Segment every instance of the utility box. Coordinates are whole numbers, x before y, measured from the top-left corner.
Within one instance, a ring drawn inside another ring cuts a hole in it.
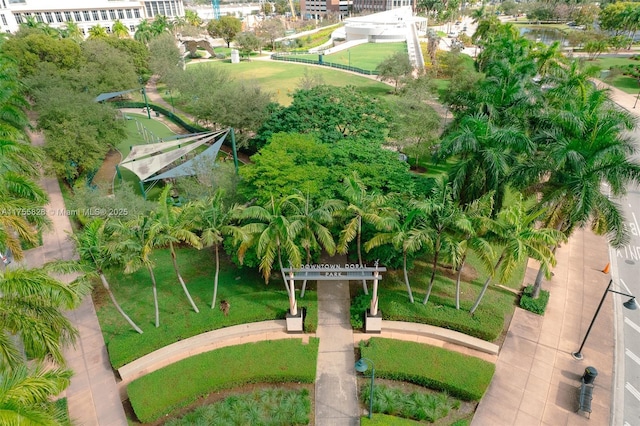
[[[235,64],[240,62],[240,58],[239,51],[236,49],[232,49],[231,54],[231,62]]]

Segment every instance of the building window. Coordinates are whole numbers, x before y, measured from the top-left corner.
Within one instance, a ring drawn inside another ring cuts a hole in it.
[[[151,4],[148,2],[145,3],[146,9],[147,17],[152,18],[154,16],[151,8]]]
[[[107,19],[108,21],[108,15],[106,10],[102,10],[100,11],[102,20],[106,21]]]
[[[116,11],[112,9],[113,10],[109,10],[109,14],[112,21],[113,20],[115,21],[117,19],[116,15]]]
[[[135,9],[133,10],[134,16],[136,19],[140,19],[141,17],[140,11],[139,9]]]
[[[93,19],[94,21],[98,21],[100,20],[99,11],[95,10],[93,10],[92,13]]]
[[[76,22],[80,22],[82,21],[82,17],[80,11],[74,11],[73,14]]]
[[[129,28],[129,29],[131,33],[135,33],[135,27],[134,25],[130,25]]]
[[[48,24],[49,23],[53,23],[53,14],[50,12],[45,12],[45,18]]]
[[[65,22],[63,21],[62,12],[57,11],[59,12],[55,12],[55,17],[57,22]]]
[[[118,18],[120,19],[124,19],[124,10],[122,9],[118,9]]]
[[[65,17],[65,21],[72,21],[72,19],[71,12],[69,11],[65,11],[64,13]]]
[[[22,24],[23,22],[22,15],[19,13],[15,13],[17,14],[14,14],[15,19],[18,24]]]
[[[91,18],[90,11],[83,11],[83,15],[84,21],[91,21]]]
[[[6,26],[8,25],[7,22],[6,16],[3,13],[1,16],[0,14],[1,21],[2,19],[2,24]]]
[[[126,9],[126,16],[128,19],[132,19],[132,10],[130,9]]]

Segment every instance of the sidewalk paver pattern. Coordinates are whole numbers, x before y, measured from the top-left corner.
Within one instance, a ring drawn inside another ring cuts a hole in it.
[[[596,425],[609,424],[612,410],[612,395],[614,343],[612,297],[606,301],[583,351],[586,360],[576,361],[569,355],[578,348],[609,279],[601,270],[608,261],[607,242],[589,231],[578,230],[567,244],[557,250],[558,267],[554,269],[554,277],[544,286],[552,293],[545,316],[538,316],[517,307],[497,360],[494,378],[473,419],[473,426]],[[354,366],[354,344],[359,336],[354,334],[349,322],[349,283],[334,282],[318,282],[318,307],[319,323],[316,335],[320,338],[315,395],[315,424],[322,426],[347,426],[359,424],[360,408],[357,397],[357,384]],[[88,297],[80,307],[69,315],[79,332],[77,347],[65,350],[65,357],[75,374],[66,393],[70,415],[79,426],[126,426],[127,422],[92,300]],[[43,246],[25,252],[25,264],[34,267],[55,259],[72,259],[73,247],[67,236],[71,228],[57,179],[44,177],[41,184],[49,194],[51,202],[46,208],[53,225],[52,230],[43,234]],[[486,348],[470,349],[429,336],[428,332],[402,329],[395,323],[393,331],[383,331],[383,335],[447,346],[493,361],[496,355]],[[579,382],[586,366],[594,366],[599,373],[596,379],[591,419],[576,413]],[[612,88],[612,99],[638,116],[640,110],[632,109],[636,97]],[[532,283],[538,268],[531,261],[526,274],[526,283]],[[164,104],[151,82],[148,94],[153,101]],[[32,142],[36,145],[44,144],[40,133],[31,133]]]

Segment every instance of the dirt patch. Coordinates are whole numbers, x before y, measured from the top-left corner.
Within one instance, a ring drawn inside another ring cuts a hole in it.
[[[311,400],[310,421],[309,425],[313,425],[315,408],[314,403],[315,396],[314,391],[314,384],[281,383],[277,385],[261,383],[262,384],[253,384],[218,392],[214,392],[203,398],[200,398],[190,405],[182,409],[174,411],[171,415],[168,415],[163,418],[152,423],[141,423],[137,420],[129,401],[129,400],[124,401],[123,404],[130,425],[159,426],[172,419],[181,417],[200,406],[212,404],[216,402],[221,401],[230,396],[234,395],[251,393],[258,390],[273,388],[291,390],[298,390],[307,389]]]
[[[108,188],[111,193],[112,184],[116,173],[116,165],[120,163],[122,159],[120,152],[116,150],[110,150],[107,154],[103,163],[93,179],[93,183],[101,187]]]
[[[425,421],[421,422],[422,423],[437,426],[447,426],[459,420],[468,418],[471,419],[479,403],[475,402],[460,401],[461,405],[458,409],[452,409],[449,414],[433,423]],[[388,387],[401,389],[405,393],[417,392],[429,394],[437,394],[439,392],[417,385],[410,383],[376,378],[374,385],[384,385]],[[370,379],[358,377],[358,389],[361,389],[365,386],[370,386]],[[369,409],[361,400],[360,403],[362,416]]]

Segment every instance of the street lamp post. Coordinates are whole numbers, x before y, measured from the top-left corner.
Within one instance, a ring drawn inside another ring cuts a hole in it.
[[[370,363],[371,371],[370,393],[369,398],[369,409],[368,418],[371,419],[372,417],[373,404],[374,392],[374,385],[375,369],[373,361],[367,358],[362,357],[355,364],[355,370],[362,373],[366,372],[369,368]]]
[[[590,324],[580,347],[577,351],[572,353],[573,358],[578,360],[582,360],[583,356],[581,352],[589,335],[592,328],[606,297],[607,293],[610,292],[630,297],[630,299],[622,304],[626,309],[634,310],[638,309],[638,305],[635,299],[635,296],[621,292],[610,289],[613,283],[613,280],[610,280],[608,285],[605,291],[597,308]]]
[[[171,90],[167,90],[169,91],[164,92],[170,96],[170,98],[172,107],[172,111],[175,115],[174,99],[173,101],[172,91]]]
[[[140,75],[139,80],[139,81],[142,86],[142,92],[145,103],[148,119],[151,119],[150,113],[150,109],[149,107],[147,98],[146,93],[145,86],[144,86],[142,77]]]
[[[634,103],[633,109],[635,109],[638,102],[638,100],[640,97],[640,90],[639,92]]]

